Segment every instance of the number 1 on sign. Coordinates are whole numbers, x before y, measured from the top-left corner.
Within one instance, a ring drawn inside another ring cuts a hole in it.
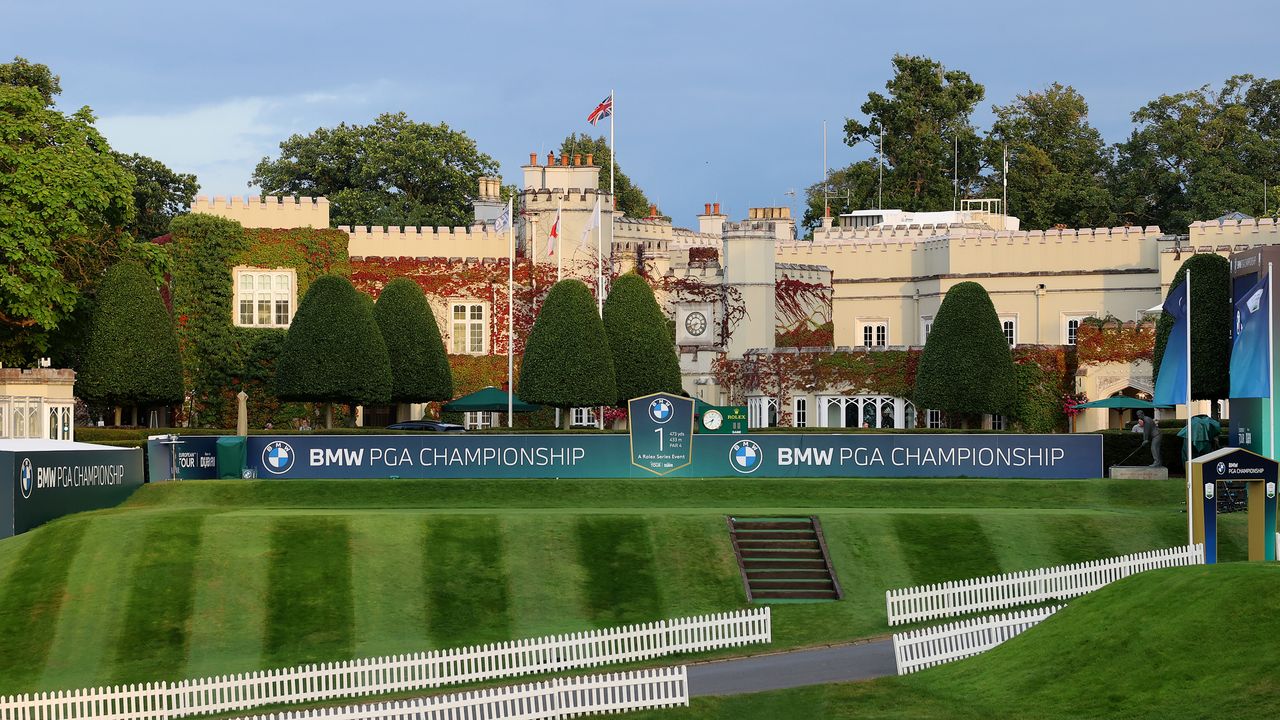
[[[658,428],[653,431],[658,434],[659,438],[659,452],[664,452],[663,445],[664,440],[661,428]]]

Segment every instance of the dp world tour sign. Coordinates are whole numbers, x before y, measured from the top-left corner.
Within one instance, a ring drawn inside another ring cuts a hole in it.
[[[1103,477],[1101,435],[933,434],[861,434],[771,433],[755,435],[688,435],[687,447],[672,447],[679,434],[670,429],[682,410],[672,405],[673,420],[648,427],[652,446],[639,446],[642,431],[629,435],[561,434],[531,435],[466,434],[248,436],[248,466],[261,478],[297,479],[352,478],[522,478],[699,477],[958,477],[1067,479]],[[179,474],[182,479],[216,479],[216,437],[183,436],[177,450]],[[654,407],[659,416],[668,410]]]

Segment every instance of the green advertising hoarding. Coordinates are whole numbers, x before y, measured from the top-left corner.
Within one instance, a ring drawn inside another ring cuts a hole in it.
[[[666,475],[692,464],[692,448],[694,403],[692,399],[665,393],[657,393],[630,400],[628,404],[632,464],[657,475]]]
[[[13,441],[0,450],[0,534],[1,538],[24,532],[62,516],[78,512],[113,507],[128,497],[144,480],[142,450],[137,448],[115,448],[69,444],[68,449],[46,450],[47,442],[38,449],[23,449],[21,441]]]

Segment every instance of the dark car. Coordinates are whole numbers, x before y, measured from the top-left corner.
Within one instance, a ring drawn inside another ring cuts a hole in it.
[[[431,432],[464,432],[467,430],[462,425],[430,420],[416,420],[399,422],[388,425],[385,429],[392,430],[416,431]]]

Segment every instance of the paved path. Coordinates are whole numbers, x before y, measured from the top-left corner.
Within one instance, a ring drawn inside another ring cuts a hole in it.
[[[838,682],[862,680],[897,674],[891,640],[885,639],[877,641],[689,665],[687,670],[690,696],[732,695]]]

